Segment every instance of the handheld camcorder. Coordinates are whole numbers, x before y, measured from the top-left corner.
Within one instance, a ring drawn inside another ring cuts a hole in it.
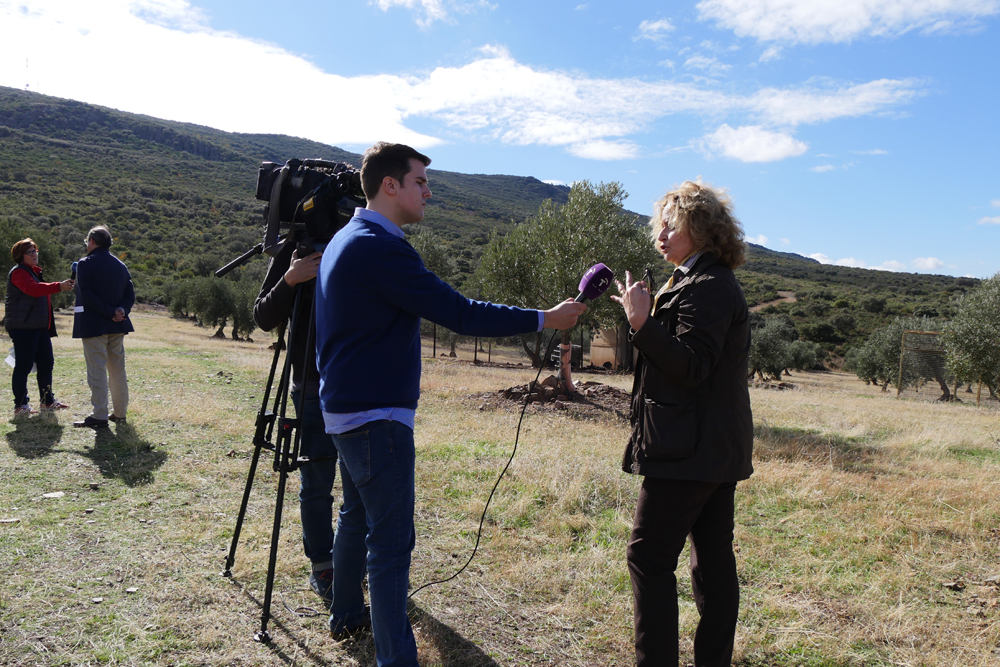
[[[365,207],[366,201],[361,185],[360,172],[347,164],[317,159],[290,159],[283,165],[272,162],[263,162],[259,168],[256,189],[256,198],[266,202],[264,212],[266,224],[262,251],[273,256],[285,241],[295,243],[300,258],[311,254],[317,244],[325,244],[350,220],[356,207]]]

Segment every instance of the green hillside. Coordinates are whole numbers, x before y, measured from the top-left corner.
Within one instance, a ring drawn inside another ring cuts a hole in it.
[[[227,133],[200,126],[167,121],[0,87],[0,220],[13,235],[31,235],[45,245],[48,274],[53,277],[67,273],[69,262],[81,256],[82,234],[95,224],[108,224],[116,238],[115,250],[131,265],[141,299],[161,302],[168,296],[164,284],[190,276],[206,275],[261,240],[263,203],[253,197],[260,162],[314,157],[360,165],[360,156],[323,144],[285,136]],[[569,189],[525,177],[472,175],[430,170],[434,195],[430,202],[427,223],[450,248],[462,274],[471,273],[491,228],[513,224],[534,213],[545,199],[565,202]],[[61,261],[52,266],[53,244]]]
[[[42,245],[42,258],[49,280],[67,277],[70,262],[83,255],[83,234],[95,224],[108,224],[116,239],[115,251],[130,265],[141,301],[163,303],[169,301],[172,286],[185,277],[205,276],[261,240],[263,203],[254,198],[257,169],[261,161],[283,162],[290,158],[321,158],[359,165],[361,156],[308,140],[280,135],[239,134],[116,111],[111,109],[0,87],[0,241],[8,247],[15,239],[30,235]],[[790,315],[804,338],[813,340],[838,353],[896,315],[914,314],[945,318],[955,311],[955,297],[979,282],[973,279],[886,272],[823,265],[811,259],[752,245],[749,263],[737,272],[751,305],[769,304],[763,313]],[[474,270],[492,228],[507,229],[535,213],[546,198],[565,203],[570,189],[526,177],[456,173],[431,169],[430,176],[433,194],[423,227],[433,230],[457,263],[460,281]],[[256,277],[264,263],[260,258],[240,270]],[[780,292],[794,292],[796,301],[778,301]]]

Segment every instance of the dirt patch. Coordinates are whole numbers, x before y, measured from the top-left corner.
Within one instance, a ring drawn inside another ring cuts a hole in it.
[[[797,302],[797,298],[795,293],[790,291],[777,291],[778,299],[759,304],[748,309],[752,312],[757,312],[769,305],[785,302],[792,303]]]
[[[780,391],[797,389],[796,385],[788,382],[779,382],[767,381],[763,382],[755,381],[751,385],[753,388],[769,390],[776,390]]]
[[[597,382],[587,381],[576,383],[577,392],[569,395],[559,395],[545,402],[539,402],[534,398],[525,411],[533,414],[540,413],[563,412],[572,417],[586,419],[605,419],[611,416],[626,421],[629,415],[631,396],[629,392]],[[524,384],[496,391],[468,394],[465,399],[480,410],[489,410],[519,412],[530,396],[537,396],[538,392],[531,384]]]

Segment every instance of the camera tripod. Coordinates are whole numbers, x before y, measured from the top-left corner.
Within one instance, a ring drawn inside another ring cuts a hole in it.
[[[230,578],[256,472],[262,450],[273,451],[273,470],[279,474],[275,503],[266,582],[260,628],[253,636],[254,641],[268,643],[272,640],[267,629],[269,623],[280,530],[288,474],[309,463],[309,459],[300,456],[301,433],[301,411],[297,408],[295,418],[286,416],[289,394],[296,323],[309,326],[304,353],[306,358],[301,360],[303,372],[303,395],[308,380],[316,373],[315,366],[308,357],[310,350],[314,349],[314,337],[312,299],[303,296],[302,285],[297,285],[291,315],[278,327],[278,337],[260,408],[257,415],[253,439],[254,449],[228,556],[222,576]],[[272,403],[271,397],[277,370],[283,351],[285,352],[281,372]],[[304,323],[300,319],[300,311],[304,307],[309,309],[309,316]],[[220,270],[231,270],[235,262]],[[304,394],[299,405],[304,406]],[[284,338],[288,330],[287,345]]]

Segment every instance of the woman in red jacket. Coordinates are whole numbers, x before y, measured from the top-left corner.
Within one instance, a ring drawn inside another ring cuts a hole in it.
[[[54,360],[50,337],[56,336],[51,300],[51,294],[74,289],[74,280],[47,283],[42,281],[42,271],[38,264],[38,247],[32,239],[26,238],[14,244],[11,250],[15,265],[10,271],[7,278],[4,325],[14,343],[15,365],[12,378],[12,388],[15,404],[15,415],[30,414],[34,412],[30,406],[27,385],[27,378],[34,364],[36,368],[40,401],[43,409],[60,409],[69,407],[55,399],[52,390],[52,380]]]

